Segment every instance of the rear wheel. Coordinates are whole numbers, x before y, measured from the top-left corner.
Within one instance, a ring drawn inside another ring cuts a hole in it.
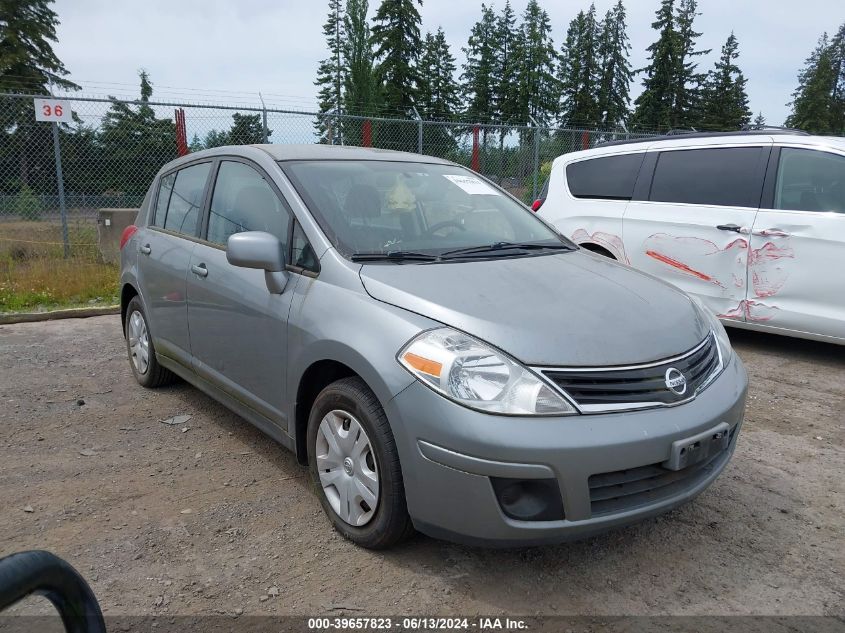
[[[374,394],[359,377],[341,379],[328,386],[318,395],[310,414],[307,434],[309,467],[323,508],[337,530],[348,539],[366,548],[381,549],[392,546],[413,532],[405,501],[403,481],[394,439],[384,412]]]
[[[176,378],[174,374],[160,365],[156,358],[155,350],[144,309],[139,297],[135,296],[127,306],[125,324],[124,328],[128,354],[133,373],[138,383],[147,388],[155,388],[172,383]]]

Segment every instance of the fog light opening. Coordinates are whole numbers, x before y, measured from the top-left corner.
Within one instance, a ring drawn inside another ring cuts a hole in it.
[[[540,521],[561,520],[565,518],[564,509],[558,485],[556,479],[525,479],[491,478],[492,485],[501,509],[505,515],[512,519],[524,521]]]

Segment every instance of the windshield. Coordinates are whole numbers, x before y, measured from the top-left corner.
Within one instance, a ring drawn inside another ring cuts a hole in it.
[[[406,255],[405,260],[447,255],[454,258],[453,251],[491,247],[486,256],[511,256],[572,246],[524,207],[470,171],[456,166],[420,163],[381,161],[300,161],[281,164],[325,232],[341,253],[354,259],[364,256]],[[528,251],[514,248],[522,244],[532,248]]]

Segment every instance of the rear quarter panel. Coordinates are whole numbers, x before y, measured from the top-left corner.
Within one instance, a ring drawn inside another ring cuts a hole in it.
[[[574,161],[597,157],[605,154],[578,152],[562,156],[554,161],[550,178],[548,196],[538,214],[553,225],[558,231],[580,246],[588,246],[598,247],[607,251],[617,260],[626,264],[630,264],[622,240],[622,223],[627,201],[621,200],[580,199],[573,196],[569,189],[566,176],[566,166]]]

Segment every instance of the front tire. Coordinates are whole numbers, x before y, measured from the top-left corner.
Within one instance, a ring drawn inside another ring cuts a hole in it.
[[[408,513],[399,458],[389,423],[377,398],[359,377],[340,379],[325,388],[317,397],[310,413],[307,434],[309,468],[322,506],[337,531],[356,544],[369,549],[383,549],[394,545],[414,532]]]
[[[128,303],[124,328],[128,355],[133,373],[138,383],[147,388],[157,388],[171,383],[177,378],[174,374],[159,364],[157,360],[155,350],[143,305],[140,299],[137,295]]]

